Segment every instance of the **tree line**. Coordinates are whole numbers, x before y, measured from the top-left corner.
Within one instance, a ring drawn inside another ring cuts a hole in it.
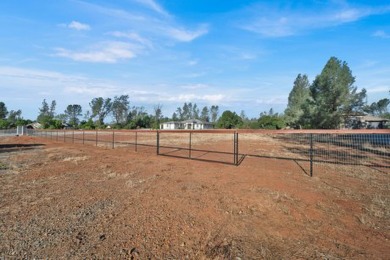
[[[389,98],[384,98],[370,104],[366,103],[367,93],[365,89],[358,91],[355,85],[355,79],[347,63],[332,56],[327,62],[319,75],[310,83],[307,74],[298,74],[288,98],[288,105],[283,114],[274,113],[272,108],[267,112],[260,112],[259,117],[249,119],[242,110],[239,116],[235,111],[226,110],[219,117],[219,105],[199,107],[196,103],[186,102],[175,110],[171,117],[164,117],[162,113],[162,105],[158,104],[153,107],[153,112],[149,114],[144,107],[130,106],[129,95],[122,95],[111,98],[95,97],[89,103],[89,109],[84,114],[80,104],[69,104],[63,113],[57,114],[55,113],[57,103],[54,99],[50,104],[44,99],[40,108],[38,116],[36,121],[44,128],[58,129],[67,126],[84,129],[107,128],[106,120],[110,115],[113,121],[109,127],[126,129],[149,128],[158,129],[161,122],[195,119],[213,123],[214,127],[221,128],[281,129],[286,127],[295,128],[330,129],[339,128],[346,118],[352,116],[369,114],[390,119],[390,114],[388,109],[390,102]],[[21,110],[14,110],[8,111],[4,103],[0,101],[0,129],[10,128],[31,123],[33,121],[23,119]]]

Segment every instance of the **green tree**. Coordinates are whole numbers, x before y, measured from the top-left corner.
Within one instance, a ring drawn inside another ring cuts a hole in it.
[[[178,107],[176,111],[176,115],[179,121],[180,119],[180,121],[184,120],[184,118],[183,111],[181,107]]]
[[[55,115],[56,101],[54,100],[52,100],[49,111],[49,115],[53,118]]]
[[[231,129],[234,128],[239,128],[242,124],[243,123],[241,117],[239,116],[234,112],[227,110],[228,111],[224,111],[222,115],[219,119],[217,124],[219,128]]]
[[[299,122],[301,118],[304,113],[303,106],[310,96],[310,92],[309,87],[310,86],[309,81],[307,75],[298,74],[294,82],[293,88],[290,93],[288,99],[288,104],[285,113],[286,123],[290,126],[296,128],[301,128],[300,122]]]
[[[50,108],[49,105],[46,101],[45,98],[42,103],[41,109],[40,107],[39,110],[39,114],[37,118],[37,122],[39,122],[43,127],[44,128],[49,128],[54,117],[54,114],[56,105],[56,101],[54,99],[51,103],[51,104]]]
[[[174,121],[178,121],[179,119],[176,112],[175,111],[172,115],[172,120]]]
[[[122,95],[118,97],[116,96],[115,95],[114,100],[112,103],[112,113],[115,120],[118,125],[126,123],[128,114],[129,106],[129,96],[127,95]]]
[[[109,113],[111,112],[112,106],[111,98],[107,98],[105,99],[101,97],[97,97],[99,98],[93,98],[91,102],[89,104],[91,108],[92,114],[92,118],[93,118],[97,117],[99,125],[104,125],[104,120]]]
[[[189,119],[199,119],[199,110],[196,103],[195,102],[192,108],[192,117]]]
[[[210,121],[209,110],[207,106],[204,106],[201,112],[200,119],[204,122],[208,122]]]
[[[156,104],[158,105],[154,106],[154,127],[155,129],[159,129],[160,120],[161,120],[163,116],[162,113],[162,105],[160,104]]]
[[[8,113],[7,107],[6,106],[4,102],[0,102],[0,119],[5,119],[7,117]]]
[[[350,69],[345,61],[343,62],[335,57],[331,57],[326,64],[321,73],[316,78],[310,88],[311,95],[314,101],[314,106],[313,113],[311,116],[311,125],[316,128],[328,129],[337,128],[341,123],[346,111],[351,107],[352,96],[356,91],[356,87],[354,87],[355,78],[353,77]]]
[[[79,127],[83,129],[90,130],[95,129],[95,126],[93,121],[92,118],[87,119],[89,120],[84,120],[81,122]]]
[[[5,129],[9,128],[9,122],[5,119],[0,119],[0,129]]]
[[[82,115],[82,108],[81,106],[77,104],[72,104],[74,105],[68,105],[66,110],[63,112],[66,114],[68,118],[68,122],[71,126],[75,127],[77,126],[79,122],[79,118],[78,117]]]
[[[271,114],[267,115],[262,115],[258,120],[258,124],[259,128],[268,129],[281,129],[285,127],[286,126],[285,122],[282,117],[277,114]]]
[[[18,122],[21,123],[20,120],[23,118],[21,117],[22,111],[20,110],[16,110],[18,111],[11,110],[9,113],[7,120],[9,124],[10,127],[16,127],[18,124]]]
[[[379,100],[377,103],[377,110],[379,115],[382,115],[388,113],[388,107],[390,103],[390,100],[387,98],[386,98]]]
[[[211,118],[211,122],[215,123],[217,121],[219,113],[219,106],[217,105],[212,105],[210,109]]]

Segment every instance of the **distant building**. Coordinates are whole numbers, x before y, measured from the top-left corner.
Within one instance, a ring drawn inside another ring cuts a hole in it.
[[[28,129],[41,129],[43,128],[41,124],[37,122],[36,122],[29,124],[25,127]]]
[[[204,122],[200,120],[196,119],[192,119],[192,120],[179,121],[175,121],[165,122],[160,124],[160,129],[165,130],[175,130],[180,129],[193,130],[213,129],[213,124],[208,122]]]
[[[381,129],[386,128],[387,125],[390,121],[389,119],[374,116],[368,115],[357,115],[355,116],[350,116],[346,118],[345,123],[345,128],[360,129]]]

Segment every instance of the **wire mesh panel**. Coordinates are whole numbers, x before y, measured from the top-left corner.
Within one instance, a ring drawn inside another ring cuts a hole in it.
[[[373,133],[360,132],[342,133],[335,131],[321,132],[267,131],[230,131],[226,130],[206,131],[190,131],[186,130],[176,131],[155,131],[151,130],[129,131],[95,130],[90,131],[70,130],[62,130],[58,131],[29,131],[29,134],[57,141],[87,144],[103,147],[117,148],[131,146],[137,151],[144,151],[161,155],[239,165],[245,157],[279,160],[274,163],[283,163],[287,167],[299,166],[304,172],[312,176],[314,173],[339,166],[348,166],[348,171],[352,171],[358,167],[369,167],[380,169],[384,172],[390,172],[390,135],[388,131]]]
[[[332,164],[363,166],[383,168],[390,168],[390,134],[319,134],[314,136],[315,158],[315,163],[321,163],[321,165]]]
[[[255,132],[247,133],[239,133],[240,143],[240,153],[242,153],[249,157],[256,158],[272,159],[275,160],[275,164],[282,164],[286,167],[296,167],[301,168],[308,174],[310,174],[310,134],[280,134],[273,132]]]
[[[158,154],[161,155],[198,160],[238,165],[237,152],[235,149],[235,133],[230,131],[222,133],[210,131],[159,131],[159,147]]]

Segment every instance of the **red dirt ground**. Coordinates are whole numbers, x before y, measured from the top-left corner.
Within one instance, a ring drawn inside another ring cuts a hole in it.
[[[158,156],[152,152],[136,152],[129,148],[98,148],[86,145],[57,143],[46,139],[30,137],[0,137],[0,257],[31,258],[65,258],[164,259],[171,258],[207,259],[332,258],[384,259],[390,256],[390,175],[382,170],[353,166],[328,166],[311,178],[293,161],[248,157],[238,166]]]

